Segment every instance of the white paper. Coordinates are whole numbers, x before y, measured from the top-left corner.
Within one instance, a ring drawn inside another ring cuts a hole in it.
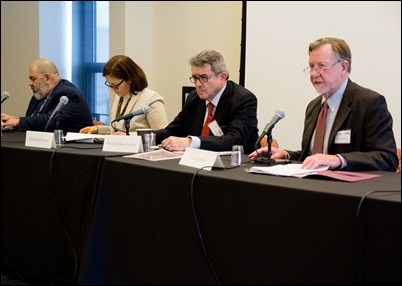
[[[301,168],[302,164],[280,164],[278,165],[277,165],[265,167],[253,166],[255,167],[250,168],[249,172],[254,173],[260,173],[281,176],[290,176],[303,177],[307,175],[313,174],[317,174],[318,171],[323,171],[328,169],[328,166],[318,166],[317,168],[313,169],[303,169]]]
[[[104,139],[105,135],[93,134],[88,134],[72,132],[68,132],[65,137],[65,140],[68,141],[74,141],[89,142],[93,142],[93,139],[100,138],[100,139]]]
[[[177,153],[168,151],[162,148],[154,151],[147,152],[123,156],[123,157],[140,159],[152,161],[159,161],[173,159],[177,159],[182,157],[182,153]]]

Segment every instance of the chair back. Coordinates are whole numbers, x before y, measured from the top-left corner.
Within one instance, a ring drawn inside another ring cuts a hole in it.
[[[265,147],[268,146],[267,137],[268,136],[264,136],[261,140],[260,143],[261,147]],[[272,139],[272,142],[271,147],[275,147],[277,148],[279,147],[278,142],[274,139]]]

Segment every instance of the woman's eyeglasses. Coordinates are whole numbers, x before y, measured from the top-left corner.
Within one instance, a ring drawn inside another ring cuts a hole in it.
[[[123,83],[124,79],[122,79],[119,83],[115,84],[108,83],[106,80],[104,84],[110,88],[116,89]]]

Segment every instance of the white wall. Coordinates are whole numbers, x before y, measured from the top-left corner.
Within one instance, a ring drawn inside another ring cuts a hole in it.
[[[325,36],[344,38],[352,50],[352,70],[350,78],[358,84],[377,91],[385,96],[394,121],[394,131],[398,147],[401,145],[401,2],[357,2],[353,1],[343,2],[288,2],[266,1],[261,2],[247,1],[247,29],[245,86],[254,92],[259,99],[258,108],[259,130],[263,129],[273,116],[275,109],[283,109],[286,113],[285,118],[278,123],[272,133],[274,138],[278,140],[281,147],[293,150],[300,150],[305,108],[309,102],[317,95],[307,75],[301,71],[308,65],[308,44],[316,39]]]

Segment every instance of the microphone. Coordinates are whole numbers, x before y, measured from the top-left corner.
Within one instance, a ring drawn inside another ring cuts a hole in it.
[[[285,117],[285,112],[282,110],[278,109],[274,111],[276,112],[270,122],[266,125],[263,131],[255,144],[256,145],[256,149],[258,149],[257,147],[259,143],[266,134],[270,134],[272,130],[275,126],[278,121]]]
[[[46,131],[46,130],[51,123],[58,114],[62,107],[67,104],[69,100],[67,96],[62,96],[60,99],[58,104],[50,116],[44,130]]]
[[[147,105],[142,108],[133,112],[119,117],[114,119],[111,123],[122,120],[122,119],[126,120],[127,119],[131,119],[132,117],[144,114],[148,114],[150,111],[150,107]]]
[[[2,103],[7,99],[10,97],[10,93],[7,91],[5,91],[1,93],[1,103]]]

